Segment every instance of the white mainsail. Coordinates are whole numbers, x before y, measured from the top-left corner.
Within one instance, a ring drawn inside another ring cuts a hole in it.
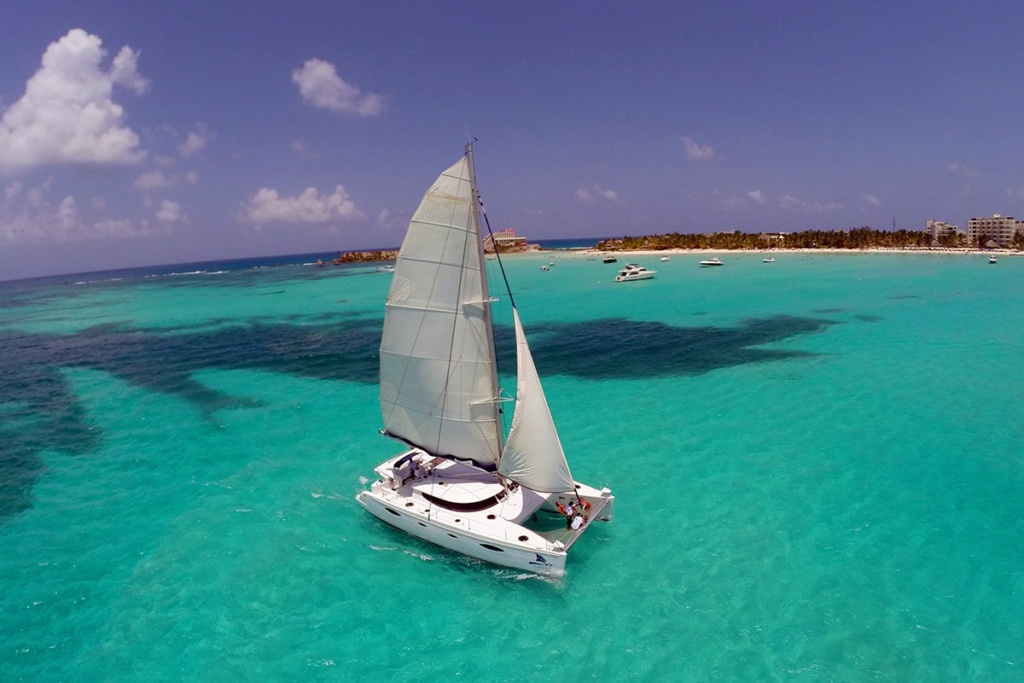
[[[573,491],[574,483],[540,381],[517,311],[513,307],[513,311],[517,349],[517,397],[512,423],[498,470],[502,475],[532,490],[551,493]]]
[[[472,460],[484,466],[495,466],[500,458],[501,444],[497,382],[490,311],[470,153],[441,174],[417,208],[398,256],[387,302],[380,352],[380,405],[386,433],[434,454]]]

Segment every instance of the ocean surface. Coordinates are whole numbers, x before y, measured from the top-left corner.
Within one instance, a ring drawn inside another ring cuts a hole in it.
[[[505,258],[506,269],[575,479],[615,491],[615,520],[593,526],[571,552],[564,580],[554,581],[473,561],[403,535],[366,514],[353,498],[397,445],[378,434],[377,349],[390,276],[366,265],[317,268],[300,258],[223,262],[0,283],[0,681],[713,681],[1022,681],[1024,671],[1024,258],[887,254],[779,254],[772,265],[755,254],[722,254],[724,268],[700,269],[694,255],[629,258],[659,271],[655,280],[614,284],[615,265],[562,252]],[[498,344],[511,342],[508,297],[501,297]]]

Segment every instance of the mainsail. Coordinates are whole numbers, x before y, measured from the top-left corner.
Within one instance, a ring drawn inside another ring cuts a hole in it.
[[[549,493],[574,491],[574,483],[540,381],[517,311],[513,308],[517,353],[517,397],[512,423],[498,471],[506,477],[536,491]]]
[[[495,468],[501,456],[501,435],[490,301],[485,272],[471,157],[470,152],[441,175],[424,197],[413,218],[397,259],[387,303],[380,352],[380,401],[385,433],[437,455],[471,460],[485,467]]]

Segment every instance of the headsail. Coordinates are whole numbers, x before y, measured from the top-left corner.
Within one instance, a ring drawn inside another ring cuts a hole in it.
[[[438,177],[413,216],[397,260],[387,303],[380,353],[380,403],[386,433],[438,455],[469,459],[483,466],[496,466],[501,454],[501,434],[497,398],[498,393],[489,300],[473,178],[471,151]]]
[[[517,311],[513,308],[515,331],[517,346],[517,397],[512,423],[498,471],[506,477],[528,488],[541,492],[562,492],[574,490],[574,484]]]

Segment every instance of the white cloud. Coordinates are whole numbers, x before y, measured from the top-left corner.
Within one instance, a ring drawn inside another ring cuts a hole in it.
[[[243,205],[241,220],[254,223],[323,223],[335,220],[354,220],[363,218],[363,214],[358,210],[341,185],[337,185],[333,193],[321,195],[315,187],[308,188],[296,197],[283,197],[274,189],[262,188]]]
[[[312,159],[319,159],[321,155],[311,150],[307,141],[303,139],[297,139],[290,144],[290,149],[302,157]]]
[[[156,214],[156,218],[160,221],[166,223],[172,223],[183,222],[184,218],[179,205],[175,202],[167,200],[163,200],[159,209]]]
[[[764,205],[767,200],[762,191],[758,189],[758,190],[749,191],[747,195],[750,199],[759,204]]]
[[[148,191],[156,189],[176,186],[183,182],[190,184],[196,184],[200,177],[198,171],[192,170],[182,173],[173,172],[169,173],[161,169],[154,169],[143,173],[138,176],[133,183],[134,188],[144,191]]]
[[[20,181],[15,181],[4,189],[4,194],[5,200],[9,202],[17,197],[21,192],[23,186]]]
[[[61,39],[49,45],[42,58],[41,68],[27,81],[24,95],[4,111],[0,124],[0,172],[10,173],[43,165],[67,163],[79,164],[120,165],[140,162],[147,153],[139,147],[139,136],[124,124],[124,109],[112,97],[114,85],[125,86],[141,94],[149,84],[137,72],[137,54],[126,46],[117,54],[109,71],[101,69],[101,62],[106,53],[99,38],[80,29],[73,29]]]
[[[947,170],[954,173],[958,173],[973,178],[980,178],[983,176],[982,172],[974,168],[963,165],[957,162],[952,162],[946,165]]]
[[[148,171],[143,173],[135,180],[133,184],[136,189],[147,190],[171,186],[171,178],[165,174],[162,170],[156,170]]]
[[[604,189],[596,185],[591,190],[577,189],[575,195],[578,202],[585,203],[595,203],[600,202],[608,204],[617,205],[621,204],[616,191],[608,189]]]
[[[116,219],[98,214],[107,204],[102,198],[94,198],[89,201],[85,213],[81,210],[75,197],[68,195],[53,203],[47,197],[52,182],[48,180],[41,185],[24,190],[21,184],[16,182],[4,189],[3,198],[0,202],[0,244],[10,245],[56,243],[69,243],[112,238],[130,238],[153,233],[127,219]]]
[[[130,88],[139,95],[147,91],[150,83],[137,72],[137,62],[139,53],[133,52],[128,46],[124,46],[114,58],[109,74],[112,82]]]
[[[868,195],[863,195],[862,199],[867,206],[873,208],[877,208],[882,206],[882,202],[878,198],[870,194],[866,194]]]
[[[791,195],[784,195],[779,198],[778,206],[783,209],[802,212],[819,213],[839,210],[844,207],[841,203],[833,202],[806,201],[797,198]]]
[[[706,161],[714,158],[714,149],[710,146],[700,144],[688,137],[682,137],[681,140],[688,158],[694,161]]]
[[[179,145],[178,150],[181,157],[189,157],[204,148],[209,141],[211,136],[202,126],[199,131],[193,131],[188,133],[185,140]]]
[[[337,73],[335,66],[328,62],[314,58],[306,61],[302,68],[295,70],[292,75],[292,80],[298,87],[304,102],[314,107],[360,116],[376,116],[384,110],[385,99],[380,95],[369,93],[363,94],[360,88],[343,80]]]

